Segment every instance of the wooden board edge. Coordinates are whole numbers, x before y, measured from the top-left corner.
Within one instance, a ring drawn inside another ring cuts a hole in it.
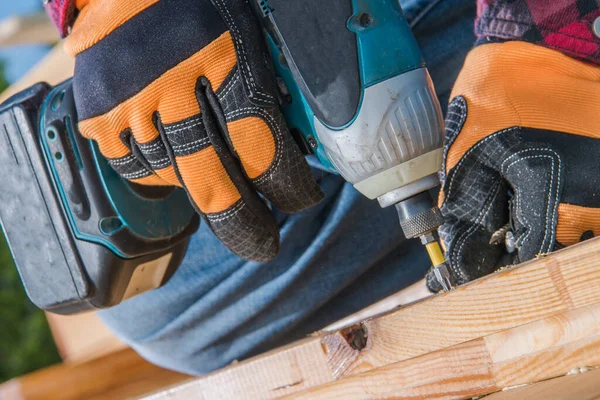
[[[575,368],[600,365],[600,302],[595,304],[550,317],[444,349],[338,380],[319,387],[288,395],[283,399],[309,399],[313,400],[341,398],[350,400],[386,398],[433,398],[456,399],[483,395],[495,392],[511,386],[530,384],[565,375]]]
[[[600,301],[600,237],[562,250],[545,257],[493,274],[453,290],[333,333],[320,332],[308,342],[301,342],[293,345],[295,352],[285,354],[289,347],[272,351],[192,382],[187,386],[196,388],[195,393],[203,393],[203,399],[223,398],[227,390],[213,385],[222,382],[235,386],[240,399],[275,398],[269,380],[263,381],[252,375],[256,372],[250,365],[260,365],[265,371],[260,374],[294,377],[287,382],[278,380],[277,387],[286,387],[290,393],[303,389],[295,383],[301,380],[307,384],[312,380],[326,383],[420,356],[561,313],[595,303]],[[298,377],[295,354],[300,351],[305,358],[310,351],[320,370],[325,371],[321,379]],[[354,338],[361,336],[367,340],[355,342]],[[314,340],[321,342],[316,347]],[[184,397],[168,397],[174,399]]]

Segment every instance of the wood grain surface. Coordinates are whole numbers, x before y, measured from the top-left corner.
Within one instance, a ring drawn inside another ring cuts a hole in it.
[[[588,400],[600,400],[600,368],[595,368],[583,373],[570,374],[529,385],[520,386],[497,392],[483,398],[483,400]]]
[[[146,395],[162,388],[191,379],[190,376],[163,369],[156,366],[143,359],[131,349],[126,349],[86,362],[78,364],[63,364],[47,368],[4,383],[0,385],[0,400],[73,400],[80,399],[93,400],[108,399],[115,400],[135,398]]]
[[[282,394],[298,392],[312,386],[351,376],[420,356],[431,357],[430,353],[592,304],[600,301],[600,240],[594,239],[536,260],[491,275],[458,288],[379,317],[367,320],[353,327],[332,333],[319,333],[310,339],[242,362],[187,384],[185,391],[203,399],[227,398],[232,386],[241,399],[276,398]],[[494,357],[491,362],[498,371],[494,372],[494,384],[507,385],[515,380],[510,364],[515,358],[502,361],[500,357],[507,354],[506,345],[499,336],[478,341],[480,345],[473,348],[473,357]],[[569,351],[576,345],[584,358],[589,353],[595,356],[594,342],[589,344],[586,339],[552,347],[556,352]],[[513,340],[510,344],[530,354],[535,350],[535,346],[548,346],[538,342],[523,344],[522,340]],[[298,362],[310,363],[312,371],[320,371],[316,374],[305,375]],[[173,388],[162,398],[179,399],[177,388]],[[364,346],[356,346],[354,338],[366,335]],[[444,357],[459,357],[451,350],[445,350]],[[260,364],[262,378],[258,379],[255,375]],[[481,376],[483,386],[490,383],[485,376]],[[540,359],[533,358],[529,360],[534,367]],[[538,379],[541,375],[536,371],[532,376]],[[543,324],[552,324],[554,320],[545,320]],[[360,375],[362,379],[378,379]],[[515,336],[519,330],[509,333]],[[576,326],[567,328],[576,331]]]
[[[302,392],[289,395],[284,399],[345,399],[349,400],[364,399],[459,399],[491,393],[507,387],[538,382],[543,380],[565,375],[574,368],[587,365],[600,365],[600,302],[596,304],[567,312],[474,340],[346,378]]]
[[[89,312],[73,315],[59,315],[46,312],[46,315],[53,337],[61,356],[66,363],[80,363],[129,347],[117,338],[100,319],[96,312]]]

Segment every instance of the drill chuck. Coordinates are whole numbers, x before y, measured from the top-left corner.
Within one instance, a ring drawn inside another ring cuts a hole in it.
[[[436,230],[443,222],[443,218],[439,208],[435,205],[431,196],[428,191],[426,191],[394,204],[398,213],[401,226],[406,238],[415,238]]]
[[[432,262],[432,270],[436,279],[444,291],[450,291],[453,285],[452,276],[442,252],[435,233],[437,229],[443,222],[442,214],[428,191],[426,191],[394,204],[398,213],[401,226],[406,238],[420,238],[422,243],[426,248]]]

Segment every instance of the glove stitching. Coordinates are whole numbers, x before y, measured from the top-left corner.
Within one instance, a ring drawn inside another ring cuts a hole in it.
[[[229,81],[223,91],[218,96],[220,101],[222,101],[229,93],[235,86],[239,81],[239,78],[240,74],[236,71],[234,78]]]
[[[271,129],[276,131],[276,135],[275,139],[277,143],[276,157],[273,163],[261,176],[252,181],[256,184],[261,184],[268,178],[270,178],[274,170],[276,170],[279,165],[283,155],[283,135],[279,126],[273,117],[264,111],[263,109],[251,107],[245,107],[247,108],[242,108],[230,113],[226,114],[226,118],[229,120],[242,115],[257,113],[270,125]]]
[[[139,148],[146,158],[153,170],[160,169],[164,168],[170,165],[170,160],[167,156],[157,159],[152,159],[147,156],[149,155],[159,153],[159,154],[166,153],[166,149],[161,141],[152,143],[152,142],[144,144],[138,143]]]
[[[446,115],[447,117],[450,116],[457,116],[461,118],[462,118],[464,114],[463,113],[459,113],[452,111],[448,111]],[[458,104],[455,105],[461,109],[462,112],[464,109],[464,107]]]
[[[201,121],[176,129],[172,129],[172,127],[165,127],[165,130],[168,135],[173,134],[186,130],[202,125],[202,122]]]
[[[121,158],[113,159],[107,159],[110,166],[121,176],[125,177],[131,175],[131,176],[140,174],[142,175],[147,172],[150,174],[153,171],[149,171],[143,164],[136,170],[133,169],[136,167],[135,163],[140,161],[134,154],[130,154]],[[129,172],[122,172],[118,170],[122,167],[128,168]],[[131,164],[135,164],[130,167],[126,167]]]
[[[217,214],[213,214],[214,216],[208,214],[206,215],[208,219],[212,222],[219,222],[229,218],[236,214],[245,207],[246,203],[240,200],[239,203],[230,210],[225,211],[227,212]]]
[[[137,160],[132,154],[129,155],[123,158],[108,160],[111,165],[116,166],[120,166],[124,165],[129,164]]]
[[[238,37],[234,39],[238,44],[240,50],[240,54],[243,59],[242,63],[244,67],[247,71],[249,75],[249,79],[245,79],[248,85],[252,87],[255,92],[255,94],[263,96],[263,100],[266,99],[265,101],[273,101],[274,97],[257,89],[257,86],[253,75],[248,63],[244,46],[243,41],[239,39],[241,36],[240,32],[235,22],[223,0],[216,0],[215,2],[221,11],[221,13],[227,20],[235,32]],[[225,12],[228,15],[224,15]]]
[[[151,171],[148,171],[143,165],[139,168],[137,170],[133,170],[133,168],[128,168],[129,172],[122,172],[118,171],[120,166],[121,167],[125,166],[127,165],[132,163],[130,162],[135,162],[139,161],[135,157],[130,155],[126,157],[132,157],[129,161],[125,162],[119,162],[119,160],[115,160],[115,162],[110,161],[109,159],[109,163],[113,169],[115,169],[119,175],[123,176],[126,174],[139,174],[137,173],[144,174],[142,173],[147,172],[151,173]]]
[[[147,154],[161,153],[165,151],[165,149],[159,146],[155,147],[157,148],[152,148],[148,150],[146,149],[143,150],[144,153]]]
[[[550,213],[550,207],[552,203],[551,198],[551,191],[549,191],[547,199],[547,206],[545,218],[545,233],[544,238],[540,246],[539,252],[543,252],[543,247],[548,235],[548,231],[552,231],[550,241],[547,246],[546,252],[550,251],[555,239],[555,234],[553,229],[549,229],[549,224],[548,217]],[[554,177],[555,165],[554,158],[550,155],[537,155],[535,156],[528,156],[518,160],[514,161],[506,168],[507,172],[515,164],[526,159],[545,158],[549,158],[551,161],[551,166],[552,170],[551,179],[549,187],[552,188],[554,183]],[[554,151],[550,149],[537,148],[528,150],[532,150],[550,151],[555,155],[558,160],[558,181],[556,189],[555,202],[558,201],[558,195],[561,182],[560,180],[561,162],[559,155]],[[556,216],[556,207],[553,207],[552,217],[552,221],[554,221]],[[521,151],[526,153],[527,150]]]
[[[464,162],[471,153],[476,149],[482,145],[496,136],[505,133],[518,129],[520,127],[512,127],[497,132],[487,137],[469,149],[463,156],[456,167],[455,173],[453,175],[450,179],[449,187],[448,189],[448,193],[445,199],[444,203],[451,197],[453,185],[456,177]]]
[[[162,150],[161,143],[159,142],[155,142],[157,143],[153,143],[149,144],[150,143],[144,144],[140,143],[138,147],[143,148],[146,153],[156,152],[157,148],[158,150]]]
[[[153,168],[154,169],[161,169],[166,167],[170,165],[170,160],[168,157],[168,156],[157,160],[149,161],[149,162]]]
[[[522,150],[515,153],[504,160],[500,168],[503,174],[506,174],[511,166],[519,161],[519,160],[512,162],[507,168],[506,164],[508,161],[522,153],[531,151],[540,150],[544,150],[543,148],[534,148]],[[528,230],[527,234],[520,238],[515,243],[518,247],[523,244],[531,233],[531,226],[532,226],[525,216],[525,215],[521,213],[522,218],[528,226]],[[517,200],[519,207],[519,211],[522,211],[521,200],[522,196],[521,196],[519,191],[517,191]],[[546,222],[547,220],[547,213],[546,215]]]
[[[457,251],[453,253],[454,265],[458,265],[458,259],[462,254],[463,248],[467,241],[475,232],[479,224],[485,217],[489,211],[493,203],[491,199],[495,198],[495,195],[488,197],[489,200],[487,201],[475,220],[469,228],[469,229],[462,234],[457,241],[457,244],[461,243]],[[463,280],[465,282],[469,280],[464,274],[463,270],[458,268],[453,268],[453,270],[458,272],[460,276]],[[494,192],[499,190],[501,186],[499,180],[495,180],[494,187],[490,190],[490,194]]]
[[[194,150],[204,148],[207,143],[210,143],[210,139],[206,137],[202,137],[204,138],[197,139],[191,142],[183,144],[177,145],[171,145],[171,148],[175,151],[183,151]],[[189,122],[188,121],[188,125],[181,128],[176,129],[172,129],[174,126],[165,127],[165,131],[168,136],[181,132],[203,125],[203,123],[196,118],[193,123]],[[182,126],[181,124],[178,125]]]
[[[521,219],[523,224],[523,220],[528,228],[528,229],[527,233],[516,241],[515,243],[517,247],[519,247],[526,241],[529,236],[531,232],[531,225],[525,215],[522,211],[522,204],[521,200],[523,196],[522,196],[520,191],[518,189],[516,192],[517,201],[519,209],[519,213],[520,215],[521,216],[517,215],[517,218]]]
[[[124,178],[129,180],[134,179],[140,178],[146,176],[151,175],[151,172],[145,169],[143,170],[141,170],[134,173],[123,173],[122,175]]]
[[[189,150],[197,148],[203,148],[205,144],[210,143],[210,139],[206,138],[201,138],[203,139],[198,139],[192,142],[184,144],[172,146],[173,151],[174,150]]]
[[[447,164],[447,154],[450,148],[460,133],[462,129],[467,116],[467,108],[465,100],[462,96],[459,96],[452,100],[449,109],[453,104],[460,109],[461,113],[459,114],[452,109],[448,111],[447,116],[460,116],[459,120],[457,124],[455,124],[454,128],[450,128],[448,123],[446,126],[446,130],[450,130],[452,135],[451,139],[446,143],[447,149],[443,154],[443,180],[445,180],[447,176],[447,172],[446,168]],[[450,137],[446,132],[446,140]]]
[[[194,117],[186,121],[173,124],[169,125],[169,127],[165,127],[166,130],[177,128],[188,125],[194,123],[202,123],[200,116],[194,116]]]
[[[129,172],[118,172],[119,175],[125,177],[123,178],[130,179],[127,177],[132,176],[141,176],[145,174],[146,173],[150,174],[153,172],[151,171],[146,170],[148,169],[142,168],[140,169]]]

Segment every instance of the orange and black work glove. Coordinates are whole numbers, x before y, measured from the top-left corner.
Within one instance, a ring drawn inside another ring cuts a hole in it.
[[[446,221],[439,230],[456,283],[461,284],[489,273],[500,267],[525,261],[600,233],[600,67],[572,58],[557,51],[523,42],[482,44],[470,52],[454,87],[446,121],[446,137],[442,192],[440,196],[441,209]],[[428,276],[429,288],[435,291],[440,289],[433,276]]]
[[[185,188],[191,201],[218,238],[237,255],[248,260],[265,261],[275,256],[279,246],[279,231],[270,210],[258,193],[284,212],[297,212],[318,203],[323,196],[301,152],[291,137],[279,110],[271,65],[259,28],[247,0],[79,0],[76,5],[80,12],[66,43],[66,50],[77,58],[73,84],[81,134],[97,142],[103,155],[120,175],[133,182],[146,185],[176,185]]]

